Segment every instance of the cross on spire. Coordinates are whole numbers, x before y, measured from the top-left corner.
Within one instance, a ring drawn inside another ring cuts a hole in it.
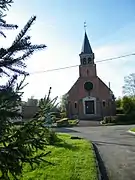
[[[84,29],[86,32],[86,26],[87,28],[86,22],[85,20],[84,25]]]

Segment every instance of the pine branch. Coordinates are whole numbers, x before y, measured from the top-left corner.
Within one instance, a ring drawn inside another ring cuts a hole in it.
[[[9,30],[13,29],[17,29],[19,27],[16,25],[10,24],[6,24],[4,21],[4,23],[0,23],[0,29],[4,29],[8,30],[11,29]],[[0,33],[2,36],[6,38],[6,36],[1,30]]]
[[[30,19],[24,27],[22,31],[21,29],[21,31],[17,37],[16,38],[12,45],[13,46],[21,40],[31,26],[34,21],[36,20],[36,16],[31,17]]]
[[[6,16],[7,15],[3,13],[5,13],[6,10],[7,12],[9,5],[10,7],[13,2],[12,0],[0,0],[0,29],[11,29],[18,28],[18,26],[16,25],[11,24],[7,24],[5,20],[2,18]],[[6,35],[1,31],[0,30],[0,35],[1,35],[6,38]]]
[[[9,66],[7,66],[7,70],[8,69],[14,72],[15,73],[17,73],[21,75],[28,75],[30,74],[25,71],[14,68],[13,68]]]
[[[7,49],[1,48],[0,51],[0,73],[8,75],[10,74],[3,69],[4,68],[14,72],[21,74],[27,74],[26,72],[20,69],[14,68],[17,67],[24,68],[26,67],[25,63],[22,63],[22,61],[23,61],[30,57],[35,51],[43,49],[47,46],[42,44],[40,45],[32,45],[30,41],[30,36],[24,36],[26,32],[31,25],[35,19],[36,18],[34,15],[34,17],[30,19],[23,29],[19,34],[12,45]],[[23,55],[16,58],[13,57],[19,52],[23,52]]]
[[[0,30],[0,34],[4,37],[6,38],[5,34],[1,31]]]
[[[0,0],[0,11],[3,11],[8,10],[8,6],[12,6],[11,5],[13,2],[13,0]]]
[[[1,29],[4,28],[5,30],[5,28],[10,30],[13,29],[17,29],[19,27],[16,25],[3,23],[0,23],[0,27]]]
[[[18,175],[22,174],[23,164],[28,162],[31,166],[35,163],[38,164],[42,161],[48,162],[43,158],[49,153],[42,153],[45,149],[46,145],[52,143],[53,137],[48,129],[44,127],[45,120],[49,118],[52,114],[52,106],[54,106],[55,101],[51,101],[48,96],[48,103],[43,103],[39,112],[39,118],[34,118],[31,120],[18,127],[15,127],[14,120],[19,118],[21,115],[18,111],[18,109],[21,104],[21,100],[23,93],[23,88],[28,84],[23,84],[27,74],[24,70],[26,66],[24,62],[27,58],[31,56],[36,50],[42,49],[46,47],[45,45],[33,45],[30,40],[31,40],[30,36],[26,36],[26,33],[37,17],[33,16],[24,27],[9,48],[0,48],[0,76],[7,74],[10,78],[6,85],[0,86],[0,145],[0,163],[1,179],[10,179],[9,174],[13,176],[14,179],[18,179]],[[0,0],[0,13],[0,28],[5,28],[10,29],[15,28],[18,26],[8,24],[1,18],[5,15],[3,13],[12,2],[12,0]],[[18,77],[21,73],[25,76],[20,83],[17,83]],[[36,155],[37,150],[42,150],[41,155]],[[15,76],[11,76],[10,72],[15,72]],[[4,37],[5,35],[1,30],[0,32]]]
[[[12,0],[0,0],[0,20],[2,23],[6,23],[6,21],[2,19],[2,18],[6,16],[7,15],[3,13],[5,13],[6,10],[7,12],[9,5],[10,7],[13,2]]]

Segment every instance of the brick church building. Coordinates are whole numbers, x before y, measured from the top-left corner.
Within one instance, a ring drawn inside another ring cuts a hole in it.
[[[79,53],[80,58],[79,73],[79,77],[72,87],[71,88],[67,93],[67,111],[68,115],[70,118],[77,117],[80,119],[96,119],[101,118],[105,116],[115,115],[115,99],[113,94],[110,88],[97,76],[97,72],[96,65],[94,61],[95,57],[89,42],[86,32],[85,32],[83,45],[82,48],[80,55]]]

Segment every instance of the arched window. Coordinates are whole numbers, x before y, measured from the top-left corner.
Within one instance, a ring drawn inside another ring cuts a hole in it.
[[[83,64],[83,59],[81,59],[81,64]]]
[[[102,101],[103,107],[107,106],[106,105],[106,104],[105,100]]]
[[[92,63],[91,62],[91,58],[89,56],[88,60],[88,64]]]
[[[86,58],[83,58],[83,65],[87,64],[86,63]]]
[[[89,70],[87,68],[87,77],[89,74]]]
[[[77,108],[77,102],[75,102],[74,105],[75,108]]]

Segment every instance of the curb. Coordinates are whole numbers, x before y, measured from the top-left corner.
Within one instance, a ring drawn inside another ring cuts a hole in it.
[[[92,142],[94,154],[95,154],[96,163],[97,167],[98,175],[98,180],[109,180],[108,175],[106,169],[104,165],[104,163],[101,157],[97,147],[96,144],[95,144]]]
[[[96,164],[97,171],[98,173],[98,180],[102,180],[101,171],[100,173],[99,163],[98,162],[96,153],[95,149],[94,145],[95,146],[93,142],[92,143],[92,148],[94,153]]]
[[[130,130],[126,131],[130,134],[134,135],[135,137],[135,132],[134,132]]]

